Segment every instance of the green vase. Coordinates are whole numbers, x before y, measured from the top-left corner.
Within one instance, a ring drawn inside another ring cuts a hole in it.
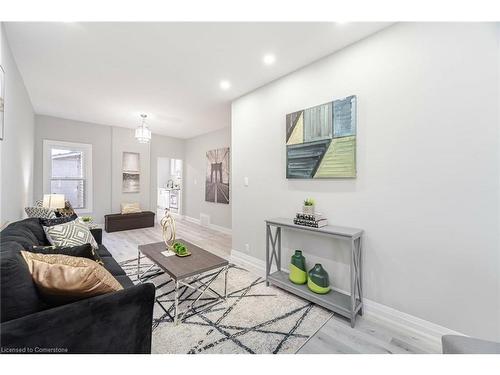
[[[324,269],[321,264],[317,264],[309,271],[307,283],[309,289],[315,293],[320,294],[325,294],[330,291],[329,278],[328,273]]]
[[[289,276],[290,281],[296,284],[305,284],[307,281],[307,274],[306,270],[305,259],[303,255],[301,250],[295,250],[295,254],[291,258],[291,262],[289,266],[290,273]]]

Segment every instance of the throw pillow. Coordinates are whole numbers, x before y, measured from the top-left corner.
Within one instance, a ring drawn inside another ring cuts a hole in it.
[[[56,255],[38,254],[25,251],[21,251],[22,256],[26,262],[34,282],[43,296],[49,301],[56,303],[65,303],[81,299],[121,290],[124,288],[121,285],[104,267],[89,259],[64,255]]]
[[[25,207],[25,211],[29,218],[45,218],[49,219],[52,218],[56,218],[56,214],[55,214],[54,210],[42,207]]]
[[[87,243],[91,244],[91,245],[94,250],[98,250],[98,245],[86,224],[83,223],[78,220],[74,220],[67,223],[47,227],[43,227],[48,240],[51,245],[68,247],[86,244]]]
[[[65,200],[65,206],[64,208],[60,208],[55,210],[57,218],[58,217],[66,217],[71,216],[76,214],[71,204],[68,200]]]
[[[45,218],[41,218],[40,221],[41,225],[44,226],[48,227],[52,226],[66,223],[77,219],[79,217],[75,214],[72,214],[74,215],[63,217],[57,217],[49,219]]]
[[[131,203],[122,203],[121,206],[121,213],[124,214],[134,213],[138,213],[142,212],[142,211],[138,202],[135,202]]]
[[[94,251],[89,243],[88,244],[80,245],[71,247],[49,246],[33,246],[26,250],[34,253],[45,254],[58,254],[71,256],[76,257],[81,257],[89,259],[96,261],[97,260],[94,255]]]

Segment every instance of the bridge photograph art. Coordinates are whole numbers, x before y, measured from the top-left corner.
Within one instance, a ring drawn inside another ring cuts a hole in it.
[[[229,147],[225,148],[222,148],[211,150],[206,153],[207,163],[206,179],[205,200],[209,202],[229,204]]]

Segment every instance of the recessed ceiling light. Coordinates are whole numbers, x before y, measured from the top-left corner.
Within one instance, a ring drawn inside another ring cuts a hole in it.
[[[265,65],[270,65],[274,64],[274,63],[276,59],[274,55],[272,54],[267,54],[263,57],[263,61]]]
[[[222,90],[227,90],[231,87],[231,83],[227,80],[222,80],[219,85]]]

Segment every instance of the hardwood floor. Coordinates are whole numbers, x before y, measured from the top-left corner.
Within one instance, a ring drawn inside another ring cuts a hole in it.
[[[155,227],[125,231],[106,233],[103,229],[103,243],[118,262],[137,257],[137,245],[162,241],[162,229],[158,224]],[[231,251],[231,235],[227,234],[181,219],[176,219],[176,239],[183,239],[225,258],[229,258]]]
[[[326,324],[299,349],[298,354],[436,354],[441,353],[441,347],[432,343],[410,335],[404,332],[396,330],[385,324],[362,317],[358,318],[355,328],[351,328],[349,322],[341,317],[333,316]]]
[[[348,321],[338,316],[333,316],[324,326],[299,349],[298,354],[352,354],[356,353],[369,354],[382,354],[441,353],[441,347],[413,336],[382,323],[369,320],[365,316],[358,318],[355,328],[351,328]],[[103,232],[103,242],[118,262],[137,257],[137,245],[146,243],[162,241],[162,231],[158,225],[153,228],[149,228],[119,232],[109,233]],[[182,238],[229,260],[231,251],[231,235],[227,234],[181,219],[176,219],[177,238]]]

